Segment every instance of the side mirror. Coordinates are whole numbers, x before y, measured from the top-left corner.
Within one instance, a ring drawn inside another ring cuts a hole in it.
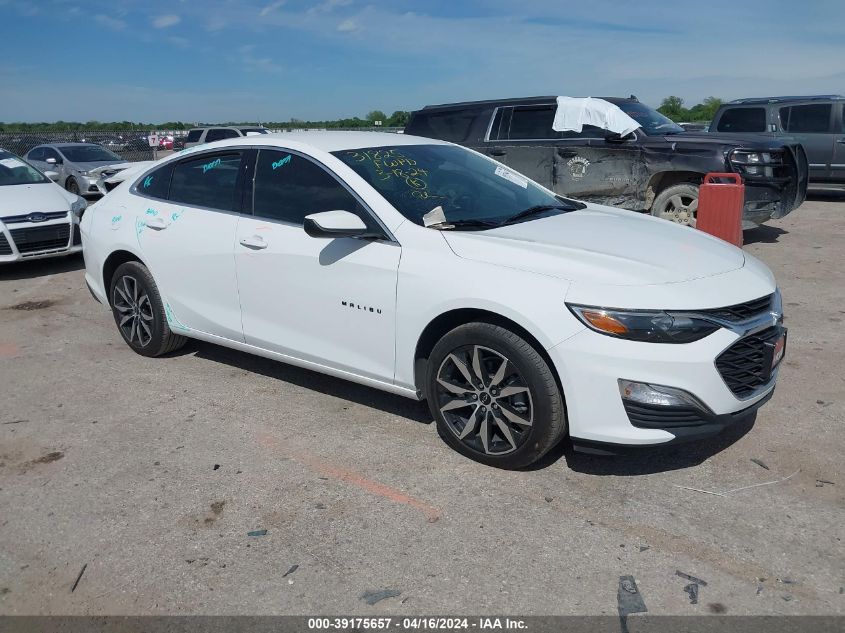
[[[50,157],[45,160],[46,163],[53,165],[57,164],[56,158]]]
[[[342,210],[335,210],[311,214],[305,217],[303,227],[306,233],[312,237],[332,238],[345,237],[355,237],[364,236],[368,231],[367,227],[361,218],[350,212]]]
[[[45,171],[44,174],[47,178],[54,182],[58,182],[60,175],[58,172],[51,170],[47,171]]]

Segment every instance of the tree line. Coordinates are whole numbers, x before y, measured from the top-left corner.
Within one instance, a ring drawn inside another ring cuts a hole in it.
[[[159,123],[149,123],[125,121],[104,122],[100,121],[74,122],[63,121],[26,123],[22,122],[0,123],[0,132],[45,132],[110,131],[184,130],[211,125],[238,126],[253,126],[259,123],[265,127],[273,129],[338,128],[371,128],[379,122],[382,127],[404,127],[410,116],[409,111],[396,111],[389,116],[377,109],[368,113],[365,118],[356,117],[333,120],[311,121],[293,118],[287,121],[247,121],[216,123],[171,121]]]
[[[668,96],[662,100],[661,104],[657,109],[660,113],[676,122],[703,122],[712,120],[716,112],[723,102],[722,99],[715,97],[707,97],[702,102],[697,104],[690,108],[684,107],[684,100],[677,96]]]

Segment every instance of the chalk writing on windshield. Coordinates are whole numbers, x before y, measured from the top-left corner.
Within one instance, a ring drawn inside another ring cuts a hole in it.
[[[429,172],[418,165],[416,160],[406,157],[397,148],[387,150],[373,149],[351,151],[347,154],[356,162],[369,164],[377,179],[383,181],[395,179],[405,183],[409,189],[408,194],[412,197],[420,199],[436,198],[429,189],[427,179]]]

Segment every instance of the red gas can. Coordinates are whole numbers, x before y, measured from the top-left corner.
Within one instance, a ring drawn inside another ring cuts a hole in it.
[[[742,219],[744,200],[744,185],[740,176],[734,173],[707,173],[704,178],[700,189],[696,221],[696,227],[705,232],[729,242],[739,247],[743,245]]]

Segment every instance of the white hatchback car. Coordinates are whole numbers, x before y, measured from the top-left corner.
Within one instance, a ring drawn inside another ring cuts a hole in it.
[[[128,186],[120,186],[92,207],[82,220],[86,280],[96,298],[111,309],[121,335],[134,351],[152,357],[177,349],[190,336],[347,379],[412,398],[427,399],[442,438],[457,451],[486,464],[514,469],[536,461],[568,434],[578,449],[614,452],[622,445],[659,445],[708,436],[753,413],[772,395],[785,343],[780,296],[771,272],[759,261],[727,243],[689,228],[627,211],[566,200],[481,154],[446,142],[382,133],[305,132],[232,139],[184,151],[155,164]]]
[[[65,190],[24,160],[4,150],[0,150],[0,264],[23,260],[62,256],[78,253],[82,250],[79,220],[87,205],[84,199]]]

